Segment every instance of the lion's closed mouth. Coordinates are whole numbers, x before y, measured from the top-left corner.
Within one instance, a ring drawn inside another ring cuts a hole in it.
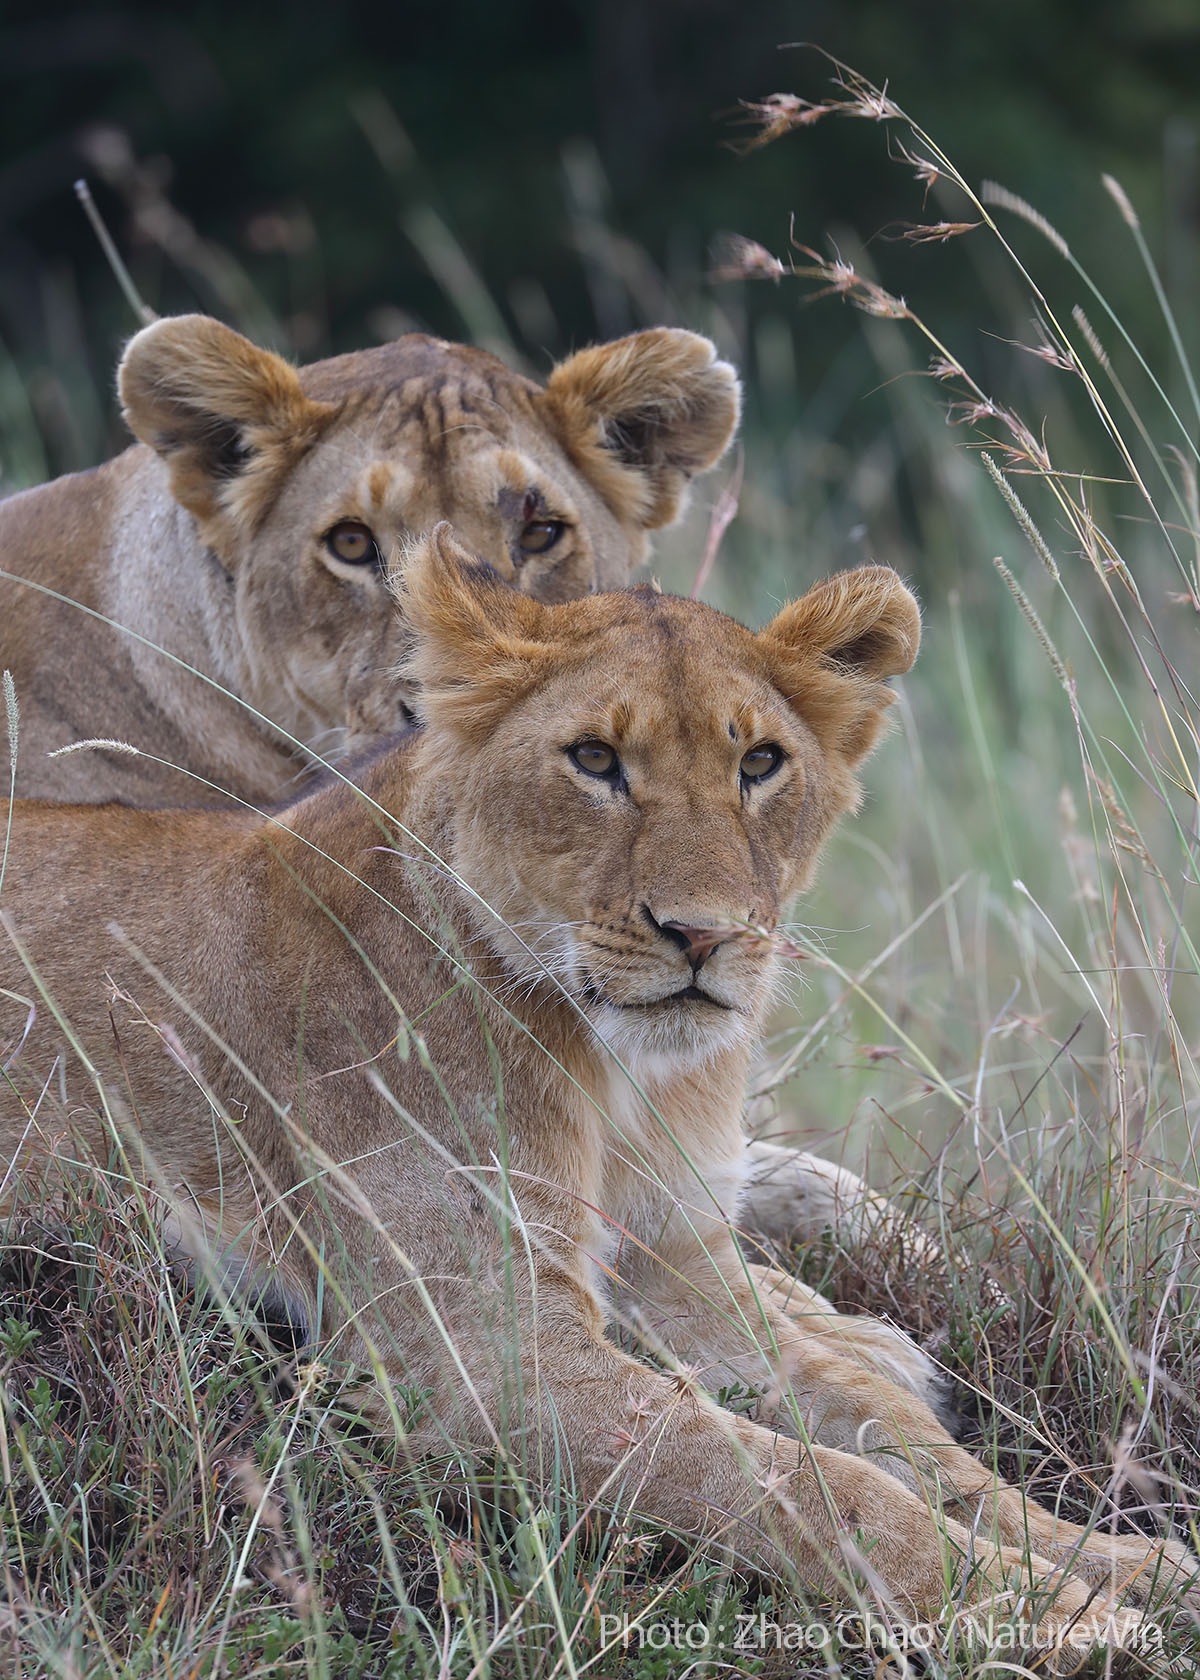
[[[666,1004],[692,1000],[706,1003],[712,1006],[729,1012],[732,1006],[717,999],[694,984],[691,984],[685,988],[662,999],[656,1001]]]
[[[718,999],[695,985],[691,984],[675,992],[656,998],[626,1002],[617,1001],[596,988],[589,988],[588,1002],[601,1003],[626,1011],[646,1011],[660,1009],[683,1002],[694,1001],[704,1003],[726,1012],[733,1012],[734,1006]]]

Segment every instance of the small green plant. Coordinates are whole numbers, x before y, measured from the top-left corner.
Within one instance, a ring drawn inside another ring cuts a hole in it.
[[[11,1359],[18,1360],[30,1349],[40,1334],[39,1330],[18,1317],[10,1316],[5,1318],[0,1335],[0,1348]]]

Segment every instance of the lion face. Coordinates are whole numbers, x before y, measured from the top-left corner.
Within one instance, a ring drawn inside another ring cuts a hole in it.
[[[512,587],[551,603],[621,586],[646,555],[648,531],[675,518],[690,477],[715,463],[730,439],[737,417],[737,381],[706,340],[682,331],[655,330],[582,352],[555,368],[544,389],[484,353],[420,335],[297,370],[206,317],[183,317],[151,325],[132,341],[121,368],[121,391],[129,424],[166,463],[172,496],[195,517],[201,536],[229,578],[246,670],[240,674],[244,697],[275,723],[326,754],[363,747],[403,726],[410,697],[394,677],[408,640],[391,587],[409,543],[437,522],[447,519]]]
[[[498,578],[472,564],[439,532],[440,564],[414,566],[405,598],[419,636],[411,667],[423,685],[434,774],[456,785],[451,863],[481,896],[476,922],[519,990],[546,986],[569,995],[596,1035],[634,1071],[654,1075],[696,1064],[753,1035],[769,998],[776,962],[773,937],[784,904],[810,877],[829,828],[858,798],[854,768],[872,746],[891,696],[881,680],[912,665],[920,633],[914,598],[888,568],[868,567],[821,583],[757,634],[711,609],[641,588],[558,609],[522,600]]]

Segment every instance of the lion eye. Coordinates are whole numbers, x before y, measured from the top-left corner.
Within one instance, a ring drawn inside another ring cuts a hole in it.
[[[529,522],[524,525],[518,538],[518,545],[524,554],[540,554],[546,552],[559,542],[566,528],[564,522],[551,520]]]
[[[356,566],[369,564],[382,565],[382,559],[377,541],[371,529],[364,523],[354,520],[344,520],[335,525],[325,536],[325,546],[332,557],[343,563]]]
[[[740,776],[744,783],[762,783],[777,771],[784,758],[783,750],[775,743],[763,743],[748,751],[743,757],[740,766]]]
[[[589,775],[611,779],[619,773],[620,762],[616,751],[604,742],[594,739],[585,739],[567,749],[568,755],[577,767]]]

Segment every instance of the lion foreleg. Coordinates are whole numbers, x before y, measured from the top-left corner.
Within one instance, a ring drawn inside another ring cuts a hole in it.
[[[1089,1532],[1063,1520],[999,1479],[952,1438],[918,1385],[898,1383],[889,1367],[893,1350],[886,1339],[873,1348],[872,1335],[892,1328],[875,1321],[836,1314],[818,1294],[770,1269],[747,1268],[731,1244],[718,1266],[711,1241],[707,1253],[690,1267],[676,1246],[667,1265],[641,1259],[626,1295],[641,1327],[712,1389],[737,1382],[758,1395],[756,1415],[789,1432],[864,1457],[905,1488],[1005,1546],[1050,1557],[1091,1580],[1145,1596],[1158,1571],[1195,1580],[1196,1562],[1179,1543]]]
[[[982,1541],[869,1460],[819,1444],[797,1442],[714,1405],[689,1372],[663,1373],[620,1350],[598,1330],[594,1306],[542,1278],[535,1300],[517,1304],[517,1325],[504,1374],[491,1356],[464,1374],[448,1370],[434,1403],[444,1428],[470,1448],[494,1457],[498,1447],[510,1471],[537,1485],[568,1483],[582,1502],[606,1510],[632,1511],[720,1550],[724,1555],[777,1576],[785,1572],[815,1591],[845,1598],[854,1578],[867,1581],[900,1619],[937,1617],[949,1602],[983,1606],[1011,1619],[1031,1587],[1055,1596],[1054,1608],[1040,1618],[1043,1628],[1062,1626],[1086,1609],[1088,1593],[1046,1560]],[[478,1340],[475,1325],[445,1323],[452,1342],[467,1351]],[[1102,1603],[1089,1612],[1102,1615],[1112,1607]]]
[[[738,1223],[748,1234],[780,1245],[816,1243],[830,1233],[841,1246],[858,1249],[874,1239],[902,1242],[911,1254],[931,1265],[945,1266],[945,1258],[940,1245],[896,1204],[872,1189],[862,1178],[846,1168],[801,1150],[754,1139],[745,1146],[745,1176]]]

